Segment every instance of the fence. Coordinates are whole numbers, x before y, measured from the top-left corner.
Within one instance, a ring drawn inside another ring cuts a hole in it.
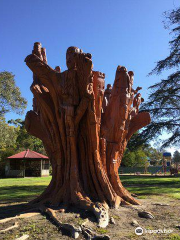
[[[135,173],[137,172],[144,173],[145,169],[144,167],[120,167],[119,170],[119,174]],[[162,166],[151,166],[147,168],[147,172],[151,174],[154,174],[158,172],[159,171],[163,172],[163,170]],[[166,167],[166,172],[169,172],[170,171],[170,167]]]

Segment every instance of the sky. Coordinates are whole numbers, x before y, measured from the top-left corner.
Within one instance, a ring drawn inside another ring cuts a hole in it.
[[[154,68],[157,61],[166,57],[169,53],[169,47],[168,42],[171,38],[169,31],[165,29],[162,22],[164,19],[163,12],[179,7],[178,0],[68,0],[64,1],[58,0],[0,0],[0,71],[10,71],[15,75],[16,85],[20,88],[22,95],[28,100],[28,105],[23,116],[19,116],[14,113],[10,113],[5,116],[8,119],[24,118],[27,111],[32,109],[32,94],[30,91],[30,86],[32,82],[32,73],[23,61],[27,55],[31,54],[34,42],[41,42],[47,51],[48,64],[53,68],[58,65],[61,67],[62,71],[66,70],[65,57],[66,50],[70,46],[76,46],[80,48],[85,52],[91,53],[95,71],[100,71],[106,73],[106,83],[113,83],[117,66],[122,65],[135,72],[134,87],[140,86],[143,87],[142,94],[146,101],[149,93],[148,87],[166,77],[166,72],[161,76],[154,75],[150,77],[146,76]]]

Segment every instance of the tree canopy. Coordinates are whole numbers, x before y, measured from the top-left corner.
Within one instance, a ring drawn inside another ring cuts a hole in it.
[[[21,94],[20,89],[16,86],[15,81],[14,75],[8,71],[0,72],[0,170],[0,176],[4,170],[4,166],[7,157],[16,153],[24,150],[29,149],[45,154],[45,151],[41,140],[29,135],[25,129],[24,122],[20,119],[12,120],[7,123],[5,118],[5,114],[9,112],[15,112],[18,114],[22,114],[26,108],[27,102],[25,98]]]
[[[137,131],[131,138],[129,142],[128,143],[126,150],[122,159],[122,166],[131,167],[143,167],[146,165],[147,161],[149,161],[151,165],[159,165],[161,160],[162,160],[162,152],[161,152],[157,149],[146,143],[142,143],[142,140],[139,135],[140,135]]]
[[[179,151],[175,151],[173,155],[173,162],[176,163],[180,163],[180,155]]]
[[[4,169],[6,162],[7,157],[8,157],[15,154],[16,153],[23,151],[27,149],[31,149],[32,150],[43,154],[46,155],[46,153],[41,140],[30,135],[27,132],[24,125],[24,121],[20,119],[12,120],[8,121],[8,124],[5,120],[5,118],[1,117],[0,120],[0,176],[5,174],[4,173]]]
[[[14,111],[19,114],[23,113],[23,112],[26,107],[27,103],[26,99],[21,96],[21,94],[20,89],[16,86],[14,77],[15,77],[12,73],[5,71],[1,72],[0,73],[0,116],[2,116],[6,113],[12,111]]]
[[[156,66],[150,74],[161,74],[165,70],[170,70],[173,72],[165,79],[164,79],[148,88],[152,91],[151,92],[147,102],[142,106],[141,111],[149,111],[151,115],[152,121],[138,137],[143,141],[147,141],[155,139],[164,132],[170,133],[169,137],[162,141],[162,148],[179,143],[180,139],[180,82],[180,71],[179,67],[180,63],[180,7],[172,11],[165,12],[165,28],[171,29],[172,38],[170,42],[169,40],[170,51],[169,55],[164,59],[157,62]]]

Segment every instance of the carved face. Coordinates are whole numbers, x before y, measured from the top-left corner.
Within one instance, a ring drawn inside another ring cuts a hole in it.
[[[57,67],[56,65],[55,70],[60,73],[61,71],[61,69],[58,65]]]
[[[66,64],[68,69],[71,70],[69,69],[74,69],[76,67],[75,60],[75,54],[80,52],[80,49],[76,47],[70,47],[67,49],[66,56]]]
[[[134,73],[131,71],[128,72],[130,79],[130,84],[133,85],[134,77]]]
[[[98,82],[97,95],[102,96],[104,95],[104,91],[105,85],[103,80],[102,80]]]
[[[111,90],[112,89],[112,85],[111,84],[107,84],[107,90]]]

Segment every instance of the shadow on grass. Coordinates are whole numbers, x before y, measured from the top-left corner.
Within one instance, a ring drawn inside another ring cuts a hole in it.
[[[29,205],[27,203],[23,203],[23,204],[10,205],[6,206],[0,206],[0,219],[8,218],[13,217],[22,213],[26,210],[29,209]]]
[[[29,205],[26,203],[24,202],[28,202],[36,197],[42,193],[42,191],[47,187],[43,185],[39,185],[37,186],[17,186],[1,187],[0,190],[0,219],[11,217],[18,215],[29,208]],[[14,203],[13,205],[11,204]],[[20,204],[15,204],[18,203]]]
[[[15,186],[1,187],[0,190],[0,204],[5,204],[15,202],[25,202],[31,200],[37,196],[41,194],[41,193],[47,186],[42,185],[34,186],[30,186],[26,185],[28,186]]]

